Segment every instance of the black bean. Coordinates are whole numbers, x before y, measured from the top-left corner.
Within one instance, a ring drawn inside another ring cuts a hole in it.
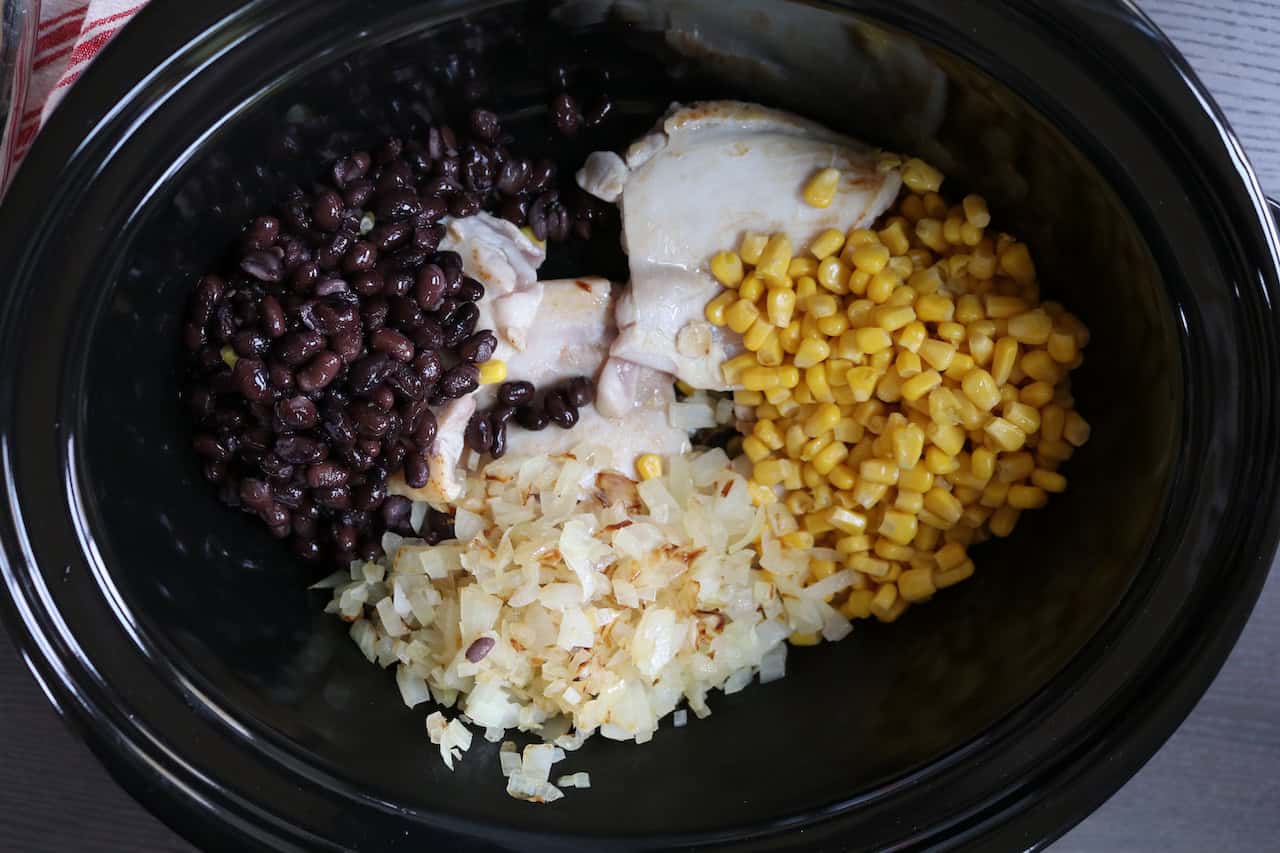
[[[479,302],[483,297],[485,293],[485,287],[478,281],[469,277],[464,277],[463,281],[458,291],[458,298],[472,302]]]
[[[434,225],[440,222],[448,213],[448,202],[439,194],[426,191],[420,200],[422,208],[414,219],[414,225],[419,228]]]
[[[373,403],[364,403],[352,407],[351,414],[358,434],[367,438],[379,438],[386,432],[389,425],[388,413]]]
[[[311,211],[312,219],[316,227],[326,232],[336,232],[340,226],[344,208],[343,199],[337,193],[330,190],[326,190],[317,195],[313,201]]]
[[[492,143],[498,138],[501,128],[498,116],[492,111],[481,109],[475,109],[470,112],[469,121],[470,129],[472,134],[482,140]]]
[[[580,408],[594,402],[595,396],[594,384],[588,378],[579,376],[572,379],[565,390],[566,397],[571,404]]]
[[[384,353],[399,362],[406,363],[413,360],[415,348],[413,342],[401,333],[393,330],[384,328],[373,333],[369,340],[370,349]]]
[[[270,338],[279,338],[286,332],[286,317],[278,299],[270,294],[264,296],[260,304],[260,313],[262,328]]]
[[[386,251],[395,248],[405,242],[412,234],[414,230],[410,224],[405,222],[394,222],[375,226],[370,232],[368,236],[369,241],[380,251]]]
[[[336,509],[348,509],[351,505],[351,491],[347,485],[313,488],[311,494],[313,500],[319,505]]]
[[[381,446],[382,459],[385,464],[393,468],[401,467],[407,451],[405,447],[397,442],[388,442],[384,439]]]
[[[340,447],[348,447],[355,443],[357,437],[354,425],[346,411],[340,408],[335,411],[326,413],[323,419],[323,428],[324,432],[334,444]]]
[[[483,412],[476,412],[471,417],[465,430],[464,437],[467,447],[477,453],[486,453],[491,449],[493,436],[492,424],[487,414]]]
[[[463,218],[475,215],[482,209],[483,201],[478,193],[464,193],[455,196],[450,200],[449,213],[456,218]]]
[[[378,252],[373,243],[363,240],[356,240],[343,259],[342,266],[344,271],[350,273],[362,272],[372,269],[376,263]]]
[[[529,193],[540,193],[554,185],[557,173],[555,163],[547,158],[542,158],[533,163],[530,173],[529,181],[525,188]]]
[[[531,431],[540,431],[548,425],[549,419],[545,411],[542,407],[532,404],[527,404],[519,407],[516,418],[518,423],[524,428]]]
[[[455,347],[472,335],[479,317],[479,311],[474,303],[465,302],[450,311],[442,318],[441,325],[444,331],[446,347]]]
[[[361,296],[370,297],[383,291],[385,282],[380,273],[375,269],[358,272],[350,277],[350,285],[352,290]]]
[[[529,182],[531,171],[531,166],[527,160],[517,158],[507,159],[500,169],[496,182],[497,189],[504,195],[512,196],[522,191]]]
[[[563,429],[571,429],[577,422],[579,417],[577,409],[567,398],[563,392],[553,392],[547,395],[544,405],[547,415],[551,422]]]
[[[434,253],[445,236],[445,229],[443,225],[436,224],[415,228],[413,242],[415,248],[428,253]]]
[[[274,453],[282,460],[291,464],[311,464],[323,461],[327,455],[327,451],[321,443],[313,439],[298,435],[287,435],[279,437],[275,444]]]
[[[459,364],[445,372],[441,378],[437,389],[438,393],[446,399],[456,399],[474,391],[479,386],[479,370],[472,364]]]
[[[348,184],[343,195],[344,202],[347,208],[353,210],[362,210],[376,190],[372,181],[364,180],[358,180]]]
[[[315,404],[305,396],[294,396],[277,403],[275,412],[282,422],[292,429],[309,429],[315,426],[319,421],[319,416]]]
[[[454,539],[455,533],[453,519],[450,515],[438,511],[433,508],[428,508],[427,523],[428,529],[432,531],[439,537],[439,541]]]
[[[339,551],[348,552],[354,552],[358,544],[358,530],[355,525],[343,524],[334,528],[333,535],[335,546]]]
[[[202,469],[202,473],[204,477],[208,482],[216,484],[224,481],[227,475],[227,463],[210,459],[205,461]]]
[[[421,419],[412,432],[412,440],[419,449],[426,451],[430,449],[438,430],[438,423],[434,413],[428,409],[424,411]]]
[[[374,212],[380,220],[397,221],[411,218],[423,209],[416,193],[410,189],[396,189],[379,194],[375,202]]]
[[[247,253],[240,261],[240,269],[257,280],[267,282],[280,282],[284,276],[284,265],[281,257],[271,250],[258,250]]]
[[[420,350],[437,350],[443,347],[445,338],[444,332],[436,321],[430,318],[424,318],[414,330],[411,336],[416,347]]]
[[[272,487],[264,480],[246,477],[240,484],[240,497],[242,504],[256,510],[260,510],[270,505],[273,499]]]
[[[351,473],[335,462],[324,462],[308,466],[306,474],[307,485],[311,488],[329,487],[347,485]]]
[[[415,280],[413,272],[394,270],[389,272],[384,276],[385,282],[383,294],[388,297],[404,297],[410,294],[413,289]]]
[[[400,495],[394,495],[386,498],[381,505],[381,515],[383,522],[387,528],[392,529],[400,528],[408,525],[412,509],[412,502],[407,498]]]
[[[269,341],[265,335],[259,331],[252,329],[243,329],[233,336],[232,341],[233,348],[240,357],[249,357],[263,355],[269,348]]]
[[[491,415],[493,423],[492,430],[493,434],[492,443],[490,451],[491,455],[494,459],[498,459],[504,456],[507,448],[507,423],[494,420]]]
[[[279,220],[270,216],[262,216],[254,219],[245,232],[243,243],[246,248],[259,249],[267,249],[274,245],[279,236]]]
[[[313,261],[302,262],[293,272],[291,279],[291,288],[295,293],[304,294],[310,293],[320,276],[320,268],[317,262]]]
[[[387,380],[388,385],[402,398],[406,400],[420,400],[425,398],[427,394],[427,385],[414,371],[412,367],[401,364],[395,368]]]
[[[205,326],[193,322],[189,322],[184,324],[183,338],[185,347],[192,352],[199,352],[208,342]]]
[[[287,482],[292,478],[295,470],[293,465],[287,463],[274,453],[265,453],[258,463],[263,472],[270,478]],[[277,499],[286,499],[288,494],[285,490],[277,489]]]
[[[377,509],[387,497],[387,491],[385,483],[367,483],[353,489],[353,505],[357,510],[370,511]]]
[[[197,434],[193,440],[193,447],[196,453],[205,458],[219,462],[227,462],[231,457],[231,451],[211,434]]]
[[[224,303],[215,308],[212,329],[215,339],[222,344],[229,341],[238,329],[238,325],[233,307]]]
[[[374,353],[364,358],[360,359],[352,364],[347,380],[353,392],[357,394],[366,394],[385,381],[395,367],[395,363],[383,353]]]
[[[413,245],[409,245],[390,256],[388,260],[390,267],[393,271],[411,272],[415,271],[426,261],[430,253]]]
[[[366,175],[371,164],[371,157],[365,152],[355,152],[351,156],[340,159],[335,162],[332,172],[335,184],[340,188],[346,187],[349,182],[361,179]]]
[[[561,135],[568,137],[574,137],[581,128],[583,117],[575,99],[567,93],[561,93],[553,98],[550,107],[551,117],[556,128]]]
[[[496,644],[495,638],[484,636],[476,639],[469,645],[465,653],[467,660],[472,663],[479,663],[489,654]]]
[[[193,322],[201,326],[207,324],[212,317],[215,309],[222,301],[225,291],[225,282],[217,276],[207,275],[200,280],[193,294],[191,316]]]
[[[331,337],[330,344],[333,352],[345,363],[350,363],[360,356],[363,348],[362,336],[358,330],[350,330],[337,333]]]
[[[387,385],[379,385],[367,394],[368,400],[384,411],[389,411],[395,406],[395,396],[392,388]]]
[[[318,281],[314,289],[314,295],[321,297],[333,296],[339,294],[344,294],[348,292],[350,288],[346,281],[335,277],[328,277]]]
[[[584,124],[588,127],[593,128],[598,126],[604,122],[612,110],[614,105],[612,99],[606,95],[602,95],[593,102],[583,115]]]
[[[305,561],[310,562],[315,562],[319,560],[323,557],[323,550],[319,544],[313,538],[309,538],[298,535],[292,540],[292,547],[296,556]],[[295,533],[296,531],[296,518],[295,520]]]
[[[494,167],[490,156],[483,147],[469,144],[463,152],[462,171],[463,182],[469,192],[482,194],[486,193],[493,187],[494,179]]]
[[[497,396],[500,402],[506,406],[516,407],[520,406],[532,399],[535,389],[532,383],[525,381],[513,381],[504,383],[498,387]]]
[[[272,393],[266,369],[262,361],[255,358],[239,358],[233,370],[233,383],[237,390],[247,399],[254,401],[263,401],[272,399]]]
[[[458,348],[458,355],[462,359],[473,364],[478,364],[488,361],[493,355],[497,346],[497,339],[493,332],[488,330],[482,330],[475,333],[465,340]]]
[[[528,202],[525,198],[513,197],[504,199],[499,206],[498,211],[499,217],[518,226],[522,226],[526,223]]]
[[[310,363],[298,373],[297,380],[298,387],[303,391],[308,393],[326,387],[336,378],[342,367],[342,361],[334,352],[323,351],[312,359]]]
[[[419,269],[416,278],[416,285],[414,293],[415,299],[422,309],[430,311],[437,308],[447,289],[447,283],[444,271],[437,265],[433,263],[427,263]]]
[[[389,307],[388,324],[408,333],[421,325],[425,318],[415,301],[406,297],[393,297],[388,300]]]
[[[426,486],[429,480],[429,465],[427,459],[423,454],[416,452],[408,452],[404,460],[404,474],[407,485],[411,488],[421,488]]]
[[[307,361],[324,348],[324,337],[315,331],[306,330],[292,333],[284,337],[276,351],[277,357],[286,364],[292,366],[297,366]]]

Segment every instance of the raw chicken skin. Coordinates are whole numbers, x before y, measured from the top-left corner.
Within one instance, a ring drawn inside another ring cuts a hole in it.
[[[440,250],[457,252],[461,256],[464,274],[480,281],[487,288],[484,303],[490,307],[491,324],[487,326],[517,350],[525,348],[529,328],[542,297],[542,285],[537,279],[537,269],[545,259],[545,248],[507,221],[482,212],[473,216],[445,219],[446,233],[439,246]]]
[[[713,254],[738,246],[743,232],[787,233],[798,253],[820,232],[831,227],[842,231],[871,224],[892,203],[902,183],[897,169],[879,169],[877,151],[798,116],[747,103],[722,101],[673,106],[658,129],[630,146],[624,162],[615,155],[597,157],[577,175],[583,189],[602,198],[617,197],[623,219],[623,241],[630,260],[631,284],[617,308],[618,335],[603,373],[598,406],[605,415],[620,416],[637,402],[628,390],[626,362],[672,374],[695,388],[726,391],[719,364],[742,350],[740,336],[705,322],[704,307],[722,288],[706,269]],[[831,166],[842,174],[835,202],[824,210],[804,203],[802,188],[817,170]]]

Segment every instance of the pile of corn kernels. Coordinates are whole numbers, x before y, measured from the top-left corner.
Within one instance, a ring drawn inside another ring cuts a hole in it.
[[[1022,511],[1040,508],[1068,486],[1058,468],[1089,438],[1089,424],[1075,410],[1068,373],[1081,365],[1090,332],[1059,303],[1042,300],[1029,247],[1004,233],[989,233],[990,217],[985,199],[971,194],[952,207],[938,194],[944,176],[914,158],[902,164],[904,193],[876,230],[825,231],[797,251],[786,235],[745,234],[737,251],[723,251],[711,259],[711,272],[725,288],[706,308],[707,320],[741,334],[748,351],[723,363],[724,380],[736,387],[735,404],[752,416],[741,421],[741,450],[751,461],[753,494],[757,503],[782,502],[789,514],[784,544],[838,555],[838,559],[812,558],[808,584],[846,567],[855,571],[855,585],[839,608],[846,617],[895,621],[908,607],[974,574],[968,546],[1012,534]],[[838,202],[836,170],[822,170],[803,190],[807,203],[822,208]],[[792,644],[816,644],[818,636],[795,634]]]

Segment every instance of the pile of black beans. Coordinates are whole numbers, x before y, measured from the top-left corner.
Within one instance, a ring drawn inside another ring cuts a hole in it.
[[[513,421],[529,431],[539,431],[552,424],[562,429],[570,429],[579,422],[579,409],[594,402],[595,388],[587,377],[575,377],[562,388],[547,390],[540,402],[535,399],[537,392],[533,384],[527,381],[504,382],[498,389],[496,403],[489,410],[476,412],[469,421],[465,436],[466,445],[475,452],[500,458],[506,453],[508,424]]]
[[[572,212],[560,200],[553,163],[523,159],[511,151],[494,112],[472,110],[467,133],[432,126],[421,140],[391,139],[374,152],[357,151],[334,162],[326,184],[290,193],[275,216],[259,216],[247,227],[229,270],[202,277],[193,293],[184,334],[190,362],[185,397],[197,426],[194,442],[206,479],[218,485],[223,502],[255,515],[305,559],[344,566],[354,558],[376,558],[384,530],[410,535],[411,503],[404,497],[388,495],[388,477],[401,470],[410,487],[425,486],[437,423],[430,407],[472,392],[479,386],[478,365],[492,357],[498,341],[492,331],[476,328],[484,285],[464,275],[459,255],[439,250],[444,218],[493,211],[553,241],[590,233],[591,207]],[[502,405],[484,415],[503,444],[485,443],[484,451],[501,456],[508,419],[538,430],[549,420],[568,429],[591,396],[590,383],[583,379],[563,391],[550,392],[535,412],[529,383],[507,383]],[[421,534],[431,543],[452,536],[450,516],[432,511]]]

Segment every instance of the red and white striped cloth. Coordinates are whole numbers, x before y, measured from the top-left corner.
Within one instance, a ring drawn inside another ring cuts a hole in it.
[[[100,50],[131,17],[146,5],[146,0],[42,0],[41,12],[24,110],[11,154],[12,168],[16,168],[28,150],[37,133],[66,92]]]

